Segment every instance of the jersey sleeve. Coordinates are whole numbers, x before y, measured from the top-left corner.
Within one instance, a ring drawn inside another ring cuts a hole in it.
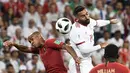
[[[110,20],[98,20],[90,19],[90,23],[91,25],[89,26],[93,28],[94,27],[100,27],[110,24]]]
[[[35,54],[39,54],[39,52],[38,48],[29,47],[30,52]]]
[[[110,20],[96,20],[96,26],[99,27],[105,26],[109,24],[110,24]]]
[[[62,47],[64,43],[58,40],[54,39],[48,39],[45,43],[46,46],[50,48],[57,49],[62,49]]]
[[[101,48],[101,46],[100,45],[92,46],[94,45],[86,41],[86,39],[84,39],[81,35],[80,37],[80,33],[79,35],[77,31],[76,33],[71,33],[70,36],[70,40],[77,46],[81,53],[90,53],[97,50]]]

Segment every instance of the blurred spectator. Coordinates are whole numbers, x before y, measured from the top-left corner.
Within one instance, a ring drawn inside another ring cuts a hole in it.
[[[120,30],[121,34],[124,35],[124,26],[122,22],[122,18],[123,19],[121,15],[122,15],[123,9],[122,3],[121,2],[117,2],[115,5],[115,10],[114,10],[116,14],[115,17],[117,20],[118,18],[118,23],[115,25],[111,25],[111,33],[113,34],[112,37],[116,31],[119,30]]]
[[[108,42],[107,43],[111,42],[110,41],[110,33],[108,31],[104,31],[103,36],[103,37],[98,39],[97,44]]]
[[[70,4],[69,4],[72,10],[73,11],[75,7],[81,4],[80,0],[70,0]]]
[[[8,24],[11,24],[11,22],[13,19],[15,15],[14,14],[13,8],[9,7],[11,8],[8,8],[7,12],[4,13],[7,13],[3,15],[3,20],[8,22]]]
[[[96,3],[96,8],[98,8],[94,10],[95,14],[94,12],[95,16],[93,16],[97,19],[106,19],[106,11],[102,0],[97,0]],[[102,26],[104,27],[99,27],[101,28],[97,27],[94,29],[95,33],[95,41],[96,41],[100,38],[102,37],[103,31],[107,30],[106,27],[107,26]]]
[[[25,10],[24,11],[25,13],[28,9],[29,11],[29,5],[31,2],[31,0],[23,0]]]
[[[4,3],[0,2],[0,16],[4,15],[3,14],[4,9],[3,8],[3,4]]]
[[[28,11],[26,11],[23,17],[23,27],[28,27],[29,24],[28,24],[31,18],[32,19],[35,21],[36,25],[36,26],[40,24],[41,24],[40,17],[37,11],[36,10],[34,5],[32,4],[30,4],[29,7]]]
[[[115,18],[116,13],[114,11],[113,7],[110,5],[108,5],[106,9],[107,11],[107,13],[106,18],[109,19]]]
[[[97,9],[97,8],[93,6],[92,1],[93,0],[84,0],[85,5],[88,12],[91,18],[96,19],[98,19],[99,15],[96,13]]]
[[[37,7],[37,11],[40,17],[44,14],[43,11],[44,10],[42,6],[41,5],[37,5],[36,9]]]
[[[6,71],[6,66],[4,62],[2,61],[0,61],[0,73],[5,73]]]
[[[4,58],[3,62],[7,65],[10,64],[11,55],[9,51],[3,51],[4,53]]]
[[[1,0],[0,2],[4,3],[9,2],[9,0]]]
[[[71,8],[67,5],[66,5],[64,9],[63,17],[65,17],[71,20],[72,23],[74,23],[74,16],[73,16]]]
[[[69,5],[68,0],[59,0],[57,3],[58,11],[60,15],[61,18],[65,10],[65,6],[68,5]]]
[[[3,42],[9,40],[10,38],[7,34],[7,30],[3,29],[2,28],[0,35],[1,35],[0,38],[1,38]]]
[[[130,46],[130,34],[129,34],[126,39],[129,43],[129,48]]]
[[[22,17],[24,15],[25,9],[26,11],[25,4],[21,1],[23,0],[19,0],[16,2],[17,8],[16,16],[18,17]]]
[[[28,23],[29,23],[29,26],[28,27],[24,27],[23,30],[23,34],[24,38],[28,39],[26,38],[35,31],[39,31],[38,30],[36,26],[36,22],[32,19],[30,19]]]
[[[125,30],[125,37],[129,34],[130,30],[130,5],[126,5],[125,9],[122,14],[123,22]]]
[[[10,64],[6,65],[6,67],[7,73],[15,73],[15,72],[14,68],[12,64]]]
[[[20,64],[19,54],[18,50],[14,47],[11,47],[10,51],[11,53],[11,57],[10,62],[13,66],[15,70],[15,73],[18,73],[19,71],[19,62]]]
[[[15,32],[17,28],[21,28],[19,22],[19,18],[18,17],[14,17],[12,20],[12,25],[11,23],[7,29],[7,35],[11,37],[15,36]]]
[[[0,30],[4,24],[2,17],[0,15]]]
[[[24,65],[20,65],[19,69],[19,73],[27,73],[27,67]]]
[[[48,34],[52,29],[52,25],[51,24],[47,22],[47,18],[46,15],[42,15],[41,17],[42,25],[37,27],[39,28],[40,32],[41,31],[44,38],[45,39],[47,39],[49,34]]]
[[[118,47],[122,47],[123,45],[123,39],[121,37],[121,33],[118,29],[118,31],[116,31],[114,37],[110,39],[110,44],[114,44]]]
[[[127,66],[128,68],[129,63],[127,62],[129,62],[128,58],[130,57],[128,57],[129,53],[128,55],[129,51],[129,45],[128,41],[124,41],[123,45],[120,49],[119,51],[120,55],[119,59],[120,57],[120,63]]]
[[[22,29],[21,28],[17,28],[15,31],[15,35],[13,37],[12,36],[10,40],[13,42],[17,43],[18,44],[22,44],[23,37],[22,36]]]
[[[12,8],[15,15],[17,8],[17,6],[15,1],[13,0],[9,0],[8,2],[4,3],[4,12],[7,12],[9,8]]]
[[[57,20],[59,17],[59,15],[57,11],[56,10],[56,4],[55,3],[51,3],[49,6],[49,12],[46,14],[48,22],[51,23],[53,20]]]
[[[106,19],[106,12],[105,8],[103,4],[103,0],[97,0],[96,2],[96,6],[98,10],[97,11],[96,13],[100,14],[99,15],[98,19]]]
[[[36,6],[41,5],[40,2],[40,0],[31,0],[35,2],[32,3]]]
[[[54,3],[55,5],[56,3],[56,0],[45,0],[45,2],[43,6],[43,13],[45,14],[49,12],[49,8],[50,4]],[[56,4],[56,7],[55,11],[58,11],[58,8]]]
[[[37,59],[39,58],[38,55],[32,55],[32,59],[27,62],[27,69],[29,72],[30,73],[45,73],[45,69],[43,63]]]

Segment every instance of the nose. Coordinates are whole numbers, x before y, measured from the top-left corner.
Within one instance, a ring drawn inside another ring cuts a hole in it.
[[[88,19],[89,19],[89,15],[85,15],[85,18]]]

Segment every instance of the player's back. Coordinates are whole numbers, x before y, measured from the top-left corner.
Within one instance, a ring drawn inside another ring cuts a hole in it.
[[[115,62],[111,63],[106,64],[108,65],[102,64],[98,65],[93,68],[90,72],[91,73],[129,73],[129,69],[123,65],[119,63]]]

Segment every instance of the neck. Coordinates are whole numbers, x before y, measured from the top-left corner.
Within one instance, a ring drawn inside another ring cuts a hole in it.
[[[117,62],[117,59],[115,58],[107,58],[106,61],[109,62]]]
[[[41,39],[41,45],[38,47],[42,48],[44,46],[45,40],[43,39]]]

